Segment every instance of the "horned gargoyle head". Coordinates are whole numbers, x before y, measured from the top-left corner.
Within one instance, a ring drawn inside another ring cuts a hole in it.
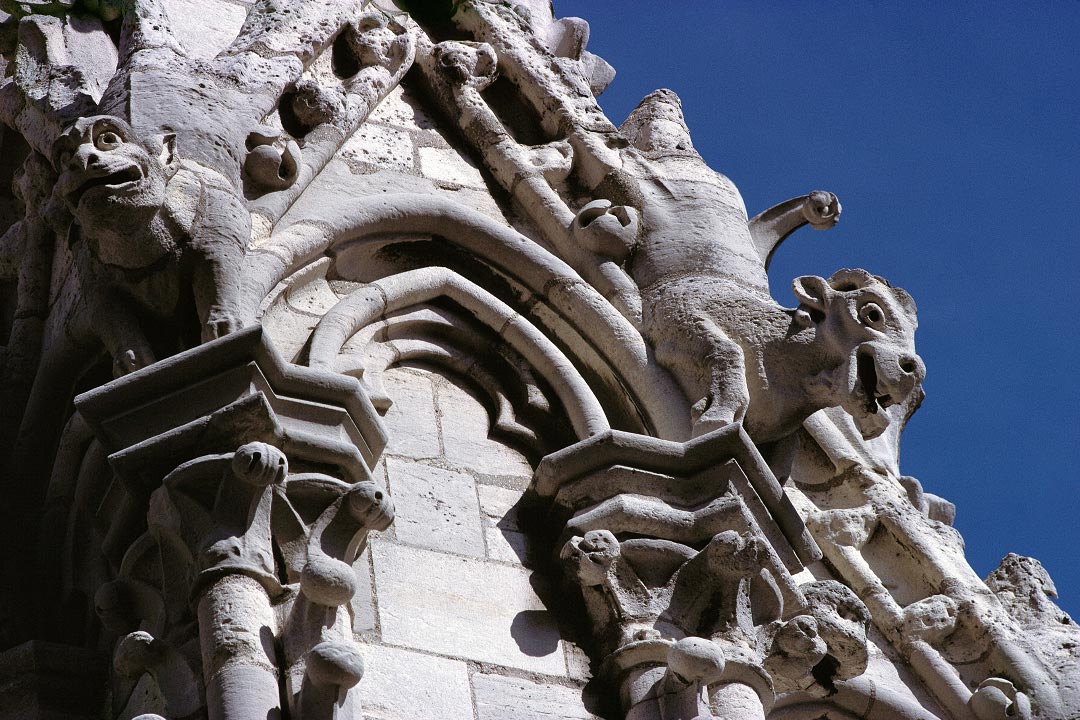
[[[918,392],[925,375],[925,365],[915,350],[914,335],[917,324],[915,303],[907,292],[889,285],[886,280],[860,269],[844,269],[836,272],[828,280],[815,276],[803,276],[794,281],[793,290],[801,304],[795,312],[796,322],[816,328],[815,343],[832,361],[832,369],[813,376],[807,390],[825,406],[840,406],[851,415],[864,438],[868,439],[879,436],[889,424],[889,416],[881,410],[902,403]]]

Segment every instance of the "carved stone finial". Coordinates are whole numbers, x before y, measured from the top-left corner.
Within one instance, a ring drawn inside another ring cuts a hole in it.
[[[497,60],[494,49],[489,44],[458,41],[447,41],[434,46],[433,55],[437,66],[454,82],[481,90],[490,85],[495,80],[497,72]]]
[[[905,636],[913,640],[918,640],[935,646],[956,629],[957,604],[946,595],[935,595],[913,603],[904,608],[903,625]]]
[[[607,200],[594,200],[587,204],[577,213],[572,229],[573,238],[591,252],[622,262],[629,258],[636,246],[639,229],[639,216],[634,208],[626,206],[616,206]]]
[[[281,139],[281,134],[269,128],[258,128],[248,135],[247,146],[249,151],[245,159],[244,170],[247,178],[263,189],[280,190],[290,187],[298,177],[301,157],[299,147],[293,139]],[[280,147],[276,144],[279,140],[284,145]]]
[[[410,62],[414,44],[412,36],[401,23],[394,20],[381,11],[364,12],[346,28],[343,35],[358,64],[363,67],[381,67],[394,74],[403,65]]]
[[[322,513],[312,526],[308,542],[307,557],[300,579],[300,590],[310,600],[321,605],[335,607],[347,603],[355,592],[356,577],[347,554],[349,547],[355,547],[354,556],[364,549],[362,542],[357,548],[356,535],[373,530],[385,530],[393,520],[393,506],[382,490],[372,482],[364,482],[353,486]]]
[[[288,472],[288,462],[286,456],[278,448],[263,442],[253,442],[241,446],[234,454],[231,465],[232,472],[237,478],[254,487],[261,488],[283,481]]]
[[[1001,678],[989,678],[981,683],[972,695],[968,704],[978,720],[1031,720],[1033,713],[1030,700],[1024,693],[1017,691],[1012,682]]]

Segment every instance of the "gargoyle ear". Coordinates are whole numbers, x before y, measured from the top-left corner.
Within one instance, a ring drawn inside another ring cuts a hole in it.
[[[412,48],[413,40],[411,34],[406,33],[400,35],[391,42],[387,50],[387,56],[390,62],[387,69],[392,73],[396,72],[405,60],[412,52]]]
[[[811,316],[817,314],[822,316],[826,314],[830,296],[834,292],[826,280],[818,276],[802,276],[793,280],[793,291],[802,306],[809,308]]]
[[[487,78],[493,78],[496,72],[497,66],[497,59],[493,50],[490,46],[486,44],[480,44],[477,48],[477,58],[475,72],[478,77]]]
[[[178,164],[178,159],[176,153],[175,133],[166,133],[155,138],[155,144],[160,145],[159,159],[168,172],[170,177],[176,171]]]

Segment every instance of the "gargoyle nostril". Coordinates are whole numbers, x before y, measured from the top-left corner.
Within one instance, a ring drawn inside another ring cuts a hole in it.
[[[910,358],[902,358],[899,362],[900,367],[905,373],[914,374],[918,367],[916,361]]]

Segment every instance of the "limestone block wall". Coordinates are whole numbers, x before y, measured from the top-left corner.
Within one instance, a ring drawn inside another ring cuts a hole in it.
[[[589,661],[548,606],[559,603],[558,574],[551,571],[554,548],[539,545],[522,528],[517,514],[534,468],[524,453],[490,437],[492,403],[473,378],[412,364],[396,365],[394,341],[385,337],[387,323],[376,323],[347,343],[338,362],[347,367],[350,356],[369,363],[375,357],[391,367],[376,378],[390,405],[383,416],[390,439],[374,472],[391,494],[396,510],[394,525],[378,535],[354,566],[362,587],[351,603],[353,626],[365,659],[365,674],[358,687],[365,717],[382,720],[564,718],[571,720],[599,717],[603,700],[584,689],[592,675]],[[437,192],[508,224],[510,209],[498,203],[481,171],[407,88],[400,85],[382,102],[317,180],[312,202],[324,202],[328,193]],[[277,347],[292,358],[303,359],[308,336],[323,314],[358,285],[326,277],[325,263],[317,263],[307,272],[298,272],[276,298],[265,304],[261,320]],[[311,211],[302,199],[284,218],[303,217]]]
[[[490,719],[538,717],[592,718],[581,689],[590,677],[587,658],[561,635],[557,620],[539,596],[550,595],[553,579],[535,571],[533,557],[542,550],[531,546],[518,524],[516,507],[532,473],[523,455],[487,437],[487,410],[470,392],[435,373],[404,368],[387,373],[388,390],[396,405],[386,415],[391,439],[380,466],[398,511],[393,529],[379,536],[357,570],[372,581],[371,597],[355,601],[356,630],[363,640],[369,670],[359,687],[366,699],[365,715],[389,719],[467,717]],[[426,677],[426,682],[402,682],[402,677]]]

